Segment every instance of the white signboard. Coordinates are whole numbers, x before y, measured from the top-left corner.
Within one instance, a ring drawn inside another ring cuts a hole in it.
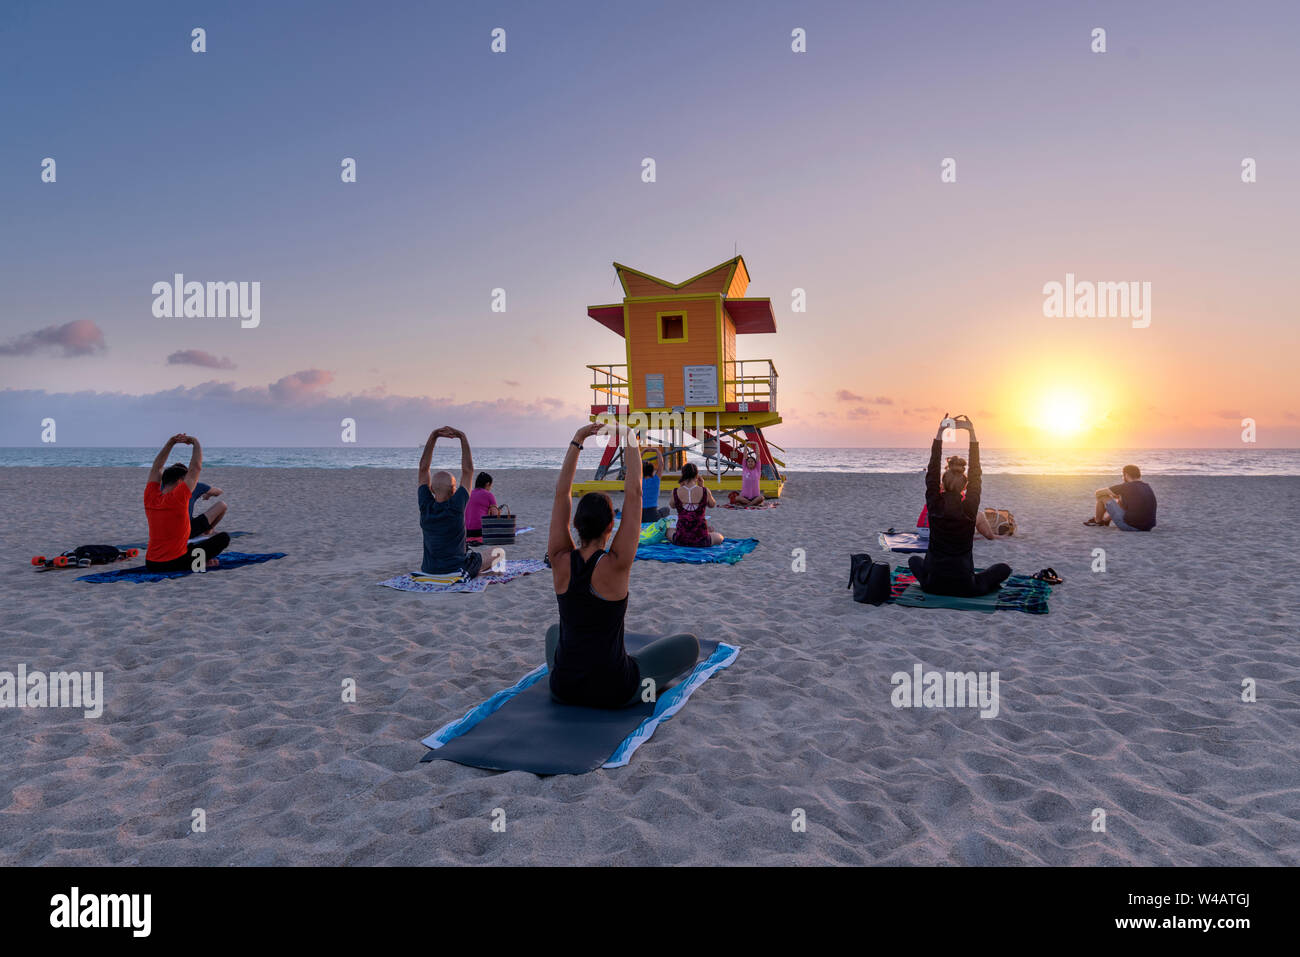
[[[661,408],[665,406],[664,391],[664,374],[645,374],[645,395],[642,405],[646,408]]]
[[[685,406],[714,406],[718,404],[718,378],[716,365],[688,365],[683,367],[685,402]]]

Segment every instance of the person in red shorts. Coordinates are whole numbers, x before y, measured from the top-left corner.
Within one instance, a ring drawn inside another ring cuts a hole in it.
[[[191,496],[202,468],[202,452],[198,438],[181,433],[170,438],[157,455],[150,469],[143,498],[149,532],[145,566],[151,571],[191,571],[194,558],[188,543],[191,528],[190,507]],[[230,539],[226,533],[217,533],[195,547],[202,548],[208,569],[219,565],[218,555],[229,545]],[[163,469],[172,449],[180,443],[192,446],[190,466],[178,464]]]

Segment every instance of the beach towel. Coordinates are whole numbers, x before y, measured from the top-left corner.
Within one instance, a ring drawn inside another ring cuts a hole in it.
[[[209,534],[188,539],[187,544],[191,545],[203,542],[217,533],[209,533]],[[147,548],[147,542],[139,542],[121,546],[122,549],[135,548],[143,550]],[[232,539],[248,535],[253,533],[245,531],[234,531],[234,532],[225,533]]]
[[[459,573],[444,575],[432,575],[417,571],[382,581],[376,584],[402,591],[428,593],[476,593],[484,591],[490,584],[508,582],[519,577],[549,568],[543,560],[507,560],[501,572],[486,571],[473,579],[467,580]]]
[[[928,549],[928,528],[920,532],[911,532],[895,533],[883,532],[879,534],[878,538],[880,546],[889,551],[904,553],[913,552],[925,553]]]
[[[688,698],[714,674],[732,665],[741,648],[716,641],[701,641],[701,659],[687,676],[660,694],[654,703],[640,703],[623,709],[600,709],[561,704],[551,699],[545,663],[532,670],[514,685],[499,692],[422,740],[430,750],[420,761],[443,759],[470,766],[503,771],[522,770],[541,775],[587,773],[599,767],[614,768],[627,765],[635,751],[684,706]],[[656,637],[627,633],[624,644],[632,654]]]
[[[1011,575],[997,591],[978,597],[959,597],[928,594],[923,592],[908,568],[899,566],[894,569],[890,603],[911,607],[990,612],[1000,610],[1019,611],[1031,614],[1049,614],[1048,602],[1053,588],[1045,582],[1022,575]]]
[[[226,570],[269,561],[286,557],[286,553],[251,554],[226,551],[219,556],[219,565],[200,573],[189,571],[180,571],[158,572],[148,570],[146,566],[141,566],[109,572],[104,572],[78,577],[77,581],[96,583],[131,582],[148,583],[200,574],[205,575],[214,574]]]
[[[695,547],[677,546],[666,541],[653,544],[643,544],[639,546],[636,555],[636,560],[646,560],[676,563],[703,564],[714,563],[736,564],[757,547],[758,539],[725,539],[721,545],[706,547]]]

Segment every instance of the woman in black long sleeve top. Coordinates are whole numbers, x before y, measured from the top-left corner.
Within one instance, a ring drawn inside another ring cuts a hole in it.
[[[969,479],[961,468],[949,468],[940,476],[943,427],[942,422],[932,444],[931,455],[926,474],[926,500],[930,530],[928,550],[924,557],[915,554],[909,560],[909,566],[924,592],[936,594],[967,597],[982,595],[997,589],[1011,573],[1010,565],[998,563],[978,573],[974,571],[972,547],[980,505],[982,472],[979,461],[979,447],[971,421],[965,415],[955,419],[955,427],[967,430],[970,434]]]

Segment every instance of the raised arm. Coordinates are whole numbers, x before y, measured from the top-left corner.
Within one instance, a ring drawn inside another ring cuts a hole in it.
[[[193,436],[186,436],[184,441],[192,446],[191,459],[185,476],[184,482],[191,492],[197,484],[202,467],[202,452],[199,440]]]
[[[659,446],[655,446],[655,458],[654,471],[656,475],[662,475],[665,466],[664,457],[661,449]]]
[[[166,462],[174,446],[186,438],[185,434],[181,433],[175,435],[168,439],[155,458],[148,473],[147,482],[160,482],[162,473],[166,466]]]
[[[942,454],[942,438],[944,429],[941,421],[932,445],[931,454],[926,473],[925,484],[927,506],[933,509],[934,505],[941,497],[940,478],[940,462]],[[947,415],[943,421],[947,420]]]
[[[618,530],[614,534],[607,560],[613,561],[613,567],[621,572],[629,572],[635,557],[640,537],[640,516],[642,512],[642,476],[630,467],[625,470],[625,482],[622,517]],[[641,461],[639,441],[635,430],[627,429],[624,462],[631,463]]]
[[[569,529],[571,510],[572,486],[582,445],[586,439],[598,433],[602,427],[599,423],[590,423],[578,429],[567,448],[555,489],[548,539],[547,552],[553,567],[558,567],[557,559],[573,549],[573,541]]]
[[[979,445],[972,422],[965,416],[961,416],[957,421],[957,426],[968,431],[970,439],[969,446],[968,479],[963,506],[968,516],[974,518],[979,514],[982,489],[982,472],[979,456]]]
[[[444,426],[434,430],[429,435],[418,466],[419,485],[428,487],[430,479],[430,469],[433,451],[438,437],[446,436],[448,427]]]
[[[466,434],[462,430],[455,429],[451,432],[461,443],[461,472],[460,487],[464,488],[467,492],[474,488],[474,467],[472,454]]]

